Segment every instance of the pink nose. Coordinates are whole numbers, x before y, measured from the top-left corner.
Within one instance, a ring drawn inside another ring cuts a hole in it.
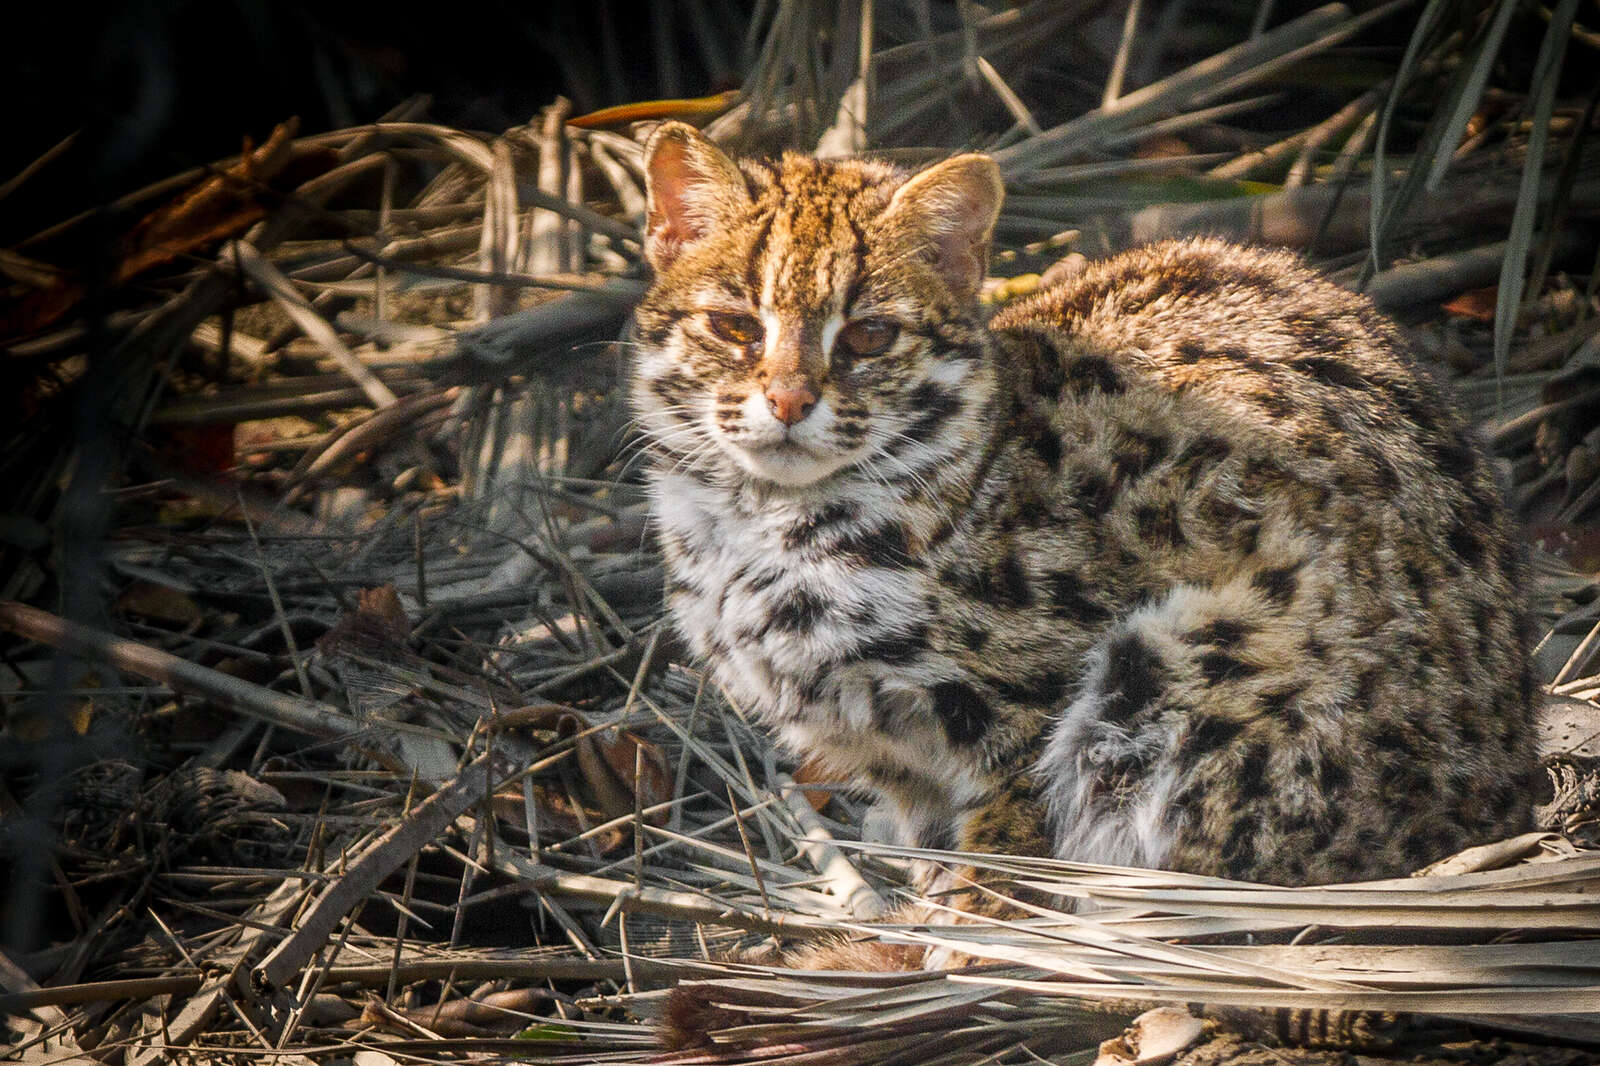
[[[817,402],[817,397],[810,389],[803,387],[771,387],[765,393],[770,410],[774,417],[787,426],[792,426],[804,419]]]

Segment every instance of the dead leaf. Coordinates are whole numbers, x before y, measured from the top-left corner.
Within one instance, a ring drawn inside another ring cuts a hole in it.
[[[326,655],[332,656],[348,651],[369,656],[382,653],[386,649],[408,651],[412,624],[399,599],[397,589],[392,583],[359,591],[356,611],[344,614],[317,642],[318,648]]]
[[[1498,285],[1464,291],[1450,301],[1442,305],[1443,310],[1450,313],[1486,322],[1493,321],[1498,292]]]
[[[139,581],[129,586],[116,601],[116,609],[121,613],[138,617],[148,621],[168,624],[181,628],[200,625],[204,618],[203,612],[187,594],[178,589],[150,582]]]
[[[1122,1035],[1101,1044],[1094,1066],[1158,1066],[1170,1062],[1199,1039],[1204,1029],[1203,1023],[1182,1007],[1162,1006],[1145,1012],[1137,1017]]]
[[[581,794],[574,797],[556,782],[536,782],[534,790],[542,827],[569,836],[588,826],[630,816],[637,809],[646,810],[670,799],[672,780],[666,757],[659,747],[615,726],[594,729],[587,715],[561,704],[541,704],[500,712],[492,724],[495,729],[519,728],[552,731],[557,739],[572,739],[578,773],[573,783]],[[526,820],[519,788],[496,793],[494,805],[498,814],[518,824]],[[597,843],[603,852],[617,848],[631,838],[631,831],[621,828],[598,835]],[[664,811],[645,815],[650,824],[665,824]]]
[[[815,759],[809,759],[796,768],[792,776],[795,782],[802,785],[813,783],[831,783],[837,781],[837,775],[828,771]],[[827,790],[802,790],[802,795],[808,804],[819,813],[826,807],[832,797],[832,792]]]
[[[235,467],[235,424],[227,422],[193,425],[172,425],[161,427],[152,434],[151,443],[159,456],[178,470],[205,478],[222,478],[227,476]]]
[[[123,256],[112,278],[120,284],[152,268],[191,253],[208,243],[241,233],[266,214],[266,208],[258,199],[257,186],[277,175],[289,161],[299,120],[291,119],[278,125],[259,149],[251,150],[248,143],[237,164],[213,175],[141,220],[125,238]]]

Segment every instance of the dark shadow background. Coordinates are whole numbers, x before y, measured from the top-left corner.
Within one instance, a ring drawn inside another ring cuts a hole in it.
[[[259,144],[279,121],[297,114],[304,134],[370,121],[415,93],[432,95],[431,119],[458,127],[498,132],[530,118],[563,92],[580,112],[657,94],[665,67],[649,4],[640,0],[459,0],[424,6],[361,0],[337,0],[327,4],[246,0],[134,0],[119,4],[87,5],[35,0],[13,6],[4,19],[0,82],[8,108],[6,137],[0,139],[0,182],[71,133],[81,131],[68,155],[0,204],[0,246],[9,245],[46,224],[191,166],[236,153],[247,134]],[[705,58],[667,38],[678,89],[694,96],[732,87],[730,69],[708,70]],[[744,2],[704,0],[670,12],[675,22],[704,17],[734,36],[747,20]],[[741,42],[728,41],[731,61]]]

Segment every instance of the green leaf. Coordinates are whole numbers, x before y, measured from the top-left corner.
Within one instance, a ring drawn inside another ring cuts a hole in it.
[[[1439,149],[1433,156],[1425,187],[1430,192],[1435,190],[1452,160],[1455,150],[1470,119],[1476,111],[1492,68],[1502,46],[1511,17],[1519,5],[1520,0],[1501,0],[1488,30],[1476,49],[1471,60],[1463,66],[1468,74],[1460,82],[1441,133]]]
[[[1540,181],[1559,76],[1577,7],[1577,0],[1560,0],[1553,12],[1536,61],[1533,76],[1534,103],[1531,128],[1497,296],[1494,329],[1494,361],[1497,375],[1504,375],[1518,312],[1522,303],[1526,268],[1538,206]]]
[[[1391,122],[1406,91],[1415,77],[1424,55],[1445,14],[1456,0],[1430,0],[1418,20],[1417,27],[1411,36],[1395,74],[1391,91],[1382,112],[1374,148],[1369,221],[1371,256],[1367,274],[1379,269],[1379,248],[1386,221],[1385,186],[1387,180],[1385,154]]]
[[[514,1039],[533,1041],[568,1041],[579,1038],[581,1035],[578,1029],[572,1026],[555,1023],[544,1023],[531,1026],[515,1034]]]

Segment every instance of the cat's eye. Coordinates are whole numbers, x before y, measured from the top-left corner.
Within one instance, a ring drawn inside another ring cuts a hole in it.
[[[759,321],[751,315],[741,313],[712,311],[708,313],[708,322],[713,333],[722,340],[739,345],[750,345],[762,340],[763,330]]]
[[[855,356],[864,357],[882,354],[892,346],[899,334],[899,325],[890,319],[882,318],[865,318],[852,321],[845,325],[839,335],[839,341]]]

